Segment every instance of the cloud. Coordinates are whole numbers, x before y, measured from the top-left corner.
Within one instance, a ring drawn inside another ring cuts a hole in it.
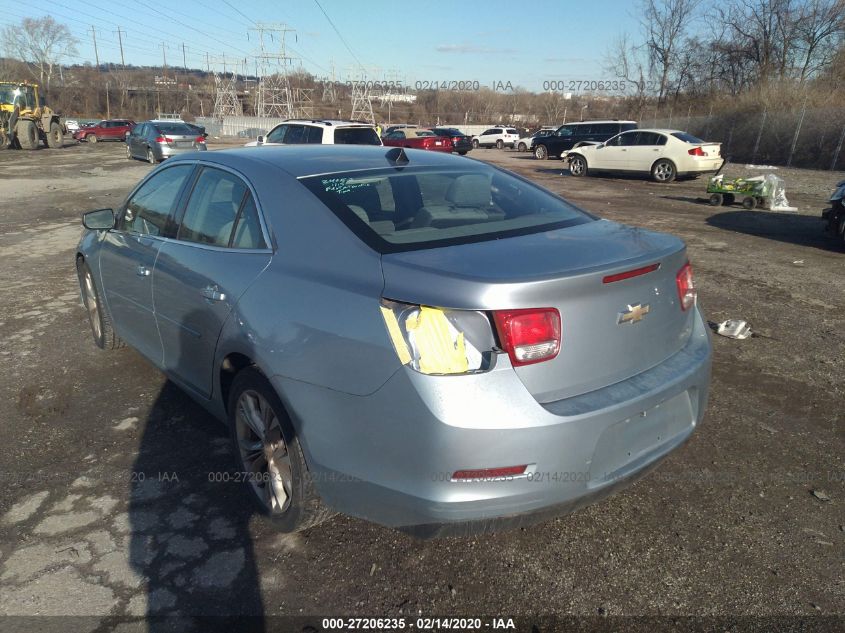
[[[440,53],[473,54],[515,54],[517,51],[511,48],[495,48],[485,47],[469,44],[441,44],[434,49]]]

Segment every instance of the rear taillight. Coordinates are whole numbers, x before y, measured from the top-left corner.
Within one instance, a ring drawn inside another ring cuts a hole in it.
[[[197,136],[195,140],[196,143],[205,143],[205,137],[203,136]]]
[[[421,373],[438,375],[461,374],[487,370],[491,366],[495,344],[492,328],[487,316],[484,312],[468,310],[454,310],[396,302],[385,299],[381,300],[381,312],[391,341],[401,363]]]
[[[706,155],[702,149],[701,147],[695,147],[695,148],[688,150],[688,154],[692,156],[704,156]]]
[[[559,312],[553,308],[540,308],[538,309],[501,310],[492,312],[493,314],[502,348],[507,352],[513,366],[521,366],[553,359],[559,353],[561,345],[561,321]]]
[[[697,293],[694,282],[693,273],[688,261],[679,271],[676,276],[676,281],[678,293],[682,310],[686,311],[695,305],[696,301]]]

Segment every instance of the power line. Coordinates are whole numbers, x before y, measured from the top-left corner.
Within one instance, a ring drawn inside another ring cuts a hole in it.
[[[332,20],[323,8],[319,1],[320,0],[314,0],[316,4],[321,11],[324,15],[331,26],[338,36],[339,38],[355,61],[357,62],[359,66],[363,68],[363,65],[344,38]]]

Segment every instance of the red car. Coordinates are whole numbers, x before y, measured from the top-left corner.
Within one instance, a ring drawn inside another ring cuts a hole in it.
[[[444,152],[451,153],[454,149],[451,138],[439,136],[430,130],[411,128],[405,128],[396,130],[386,135],[382,140],[385,146],[390,146],[410,148]]]
[[[104,120],[94,125],[86,127],[80,128],[72,137],[78,141],[86,141],[91,143],[95,143],[102,140],[112,140],[125,141],[126,135],[135,127],[135,122],[130,120],[116,119],[114,120]]]

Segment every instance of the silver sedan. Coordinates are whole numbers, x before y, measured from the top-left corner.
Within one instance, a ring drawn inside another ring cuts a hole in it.
[[[137,158],[144,159],[153,164],[174,156],[180,154],[207,150],[205,137],[198,129],[180,121],[146,121],[135,126],[126,136],[126,146],[127,158],[132,159]]]
[[[75,262],[96,345],[107,350],[130,344],[230,428],[236,465],[259,508],[283,531],[303,530],[338,511],[427,536],[520,525],[570,511],[607,495],[641,475],[688,439],[704,415],[709,385],[711,349],[684,244],[675,237],[600,220],[526,180],[481,162],[430,152],[378,147],[317,145],[179,155],[151,172],[119,208],[88,212]]]

